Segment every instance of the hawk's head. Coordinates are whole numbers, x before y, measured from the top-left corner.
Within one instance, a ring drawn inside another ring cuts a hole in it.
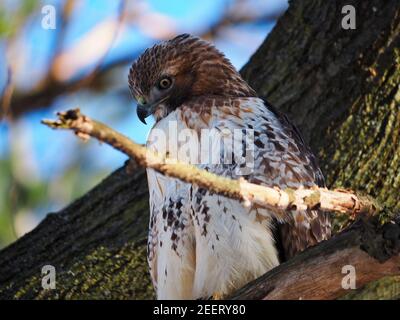
[[[215,95],[219,96],[234,97],[256,96],[256,94],[241,77],[226,57],[211,44],[194,36],[183,34],[147,49],[132,65],[129,75],[129,83],[130,89],[138,104],[137,112],[140,120],[145,123],[145,118],[153,113],[158,121],[187,100],[194,97]]]

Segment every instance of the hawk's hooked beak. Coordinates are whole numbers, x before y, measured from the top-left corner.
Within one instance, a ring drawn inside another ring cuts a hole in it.
[[[145,120],[146,116],[147,118],[151,113],[151,109],[152,109],[147,100],[142,96],[136,96],[137,106],[137,115],[139,119],[142,123],[147,124]]]
[[[142,123],[147,124],[145,120],[147,117],[153,114],[159,105],[169,98],[169,96],[167,96],[162,99],[157,100],[155,99],[146,100],[145,98],[141,97],[139,97],[136,99],[138,103],[137,104],[137,114],[139,119]]]
[[[147,106],[141,105],[142,104],[137,104],[137,115],[139,119],[142,123],[147,124],[145,120],[145,118],[146,118],[151,115],[150,109],[152,109]]]

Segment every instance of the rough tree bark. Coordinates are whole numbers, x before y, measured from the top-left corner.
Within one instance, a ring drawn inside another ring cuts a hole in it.
[[[299,126],[305,137],[319,157],[329,187],[342,187],[362,191],[376,198],[385,208],[382,219],[389,220],[400,208],[400,89],[400,2],[396,0],[343,0],[330,1],[318,0],[302,1],[291,1],[288,11],[279,19],[275,28],[243,69],[242,74],[257,91],[286,113]],[[0,252],[0,298],[125,298],[129,299],[152,298],[153,293],[148,275],[145,256],[148,213],[147,185],[144,171],[138,167],[132,175],[121,168],[84,196],[60,212],[51,214],[34,230]],[[363,225],[334,238],[329,242],[310,249],[288,262],[273,270],[238,293],[238,297],[267,297],[274,289],[265,285],[265,280],[290,273],[294,265],[306,265],[309,261],[344,248],[367,252],[377,267],[384,260],[381,255],[388,245],[379,246],[380,253],[373,253],[365,248],[364,237],[366,229]],[[377,272],[360,288],[346,292],[338,290],[331,298],[400,298],[400,269],[394,265],[391,275]],[[46,264],[54,265],[57,271],[57,290],[43,290],[41,286],[41,267]],[[356,30],[341,29],[342,6],[352,4],[357,12]],[[399,229],[397,224],[391,234],[390,254],[398,261]],[[373,239],[382,244],[382,233],[378,226],[373,226]],[[352,263],[350,255],[345,262]],[[261,291],[259,296],[250,295]]]

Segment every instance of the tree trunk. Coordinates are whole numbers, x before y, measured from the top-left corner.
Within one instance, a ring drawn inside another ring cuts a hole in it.
[[[329,187],[351,188],[373,196],[385,207],[383,220],[389,220],[400,208],[400,92],[399,88],[400,78],[400,2],[396,0],[338,0],[334,1],[316,0],[302,1],[291,1],[288,11],[279,19],[275,28],[243,69],[242,74],[250,85],[288,115],[300,128],[306,140],[318,155]],[[84,196],[57,214],[52,213],[34,230],[0,252],[0,298],[82,298],[144,299],[154,297],[148,274],[145,254],[148,217],[147,183],[143,169],[137,168],[134,174],[128,174],[122,167]],[[351,241],[344,242],[342,234],[303,253],[268,273],[239,292],[239,297],[273,297],[267,286],[285,273],[288,280],[300,266],[307,266],[311,261],[322,261],[326,251],[320,248],[332,248],[330,252],[361,249],[368,257],[373,267],[398,262],[399,230],[397,226],[379,250],[388,254],[384,259],[368,250],[360,239],[364,233],[360,231],[346,231],[347,235],[352,234]],[[382,273],[376,272],[376,277],[363,278],[362,287],[345,292],[338,287],[335,295],[318,296],[325,298],[399,298],[399,269],[391,266]],[[41,268],[48,264],[56,267],[56,290],[43,290],[41,284]],[[344,16],[341,12],[344,5],[353,5],[356,10],[356,30],[344,30],[341,25]],[[381,244],[382,234],[380,226],[374,225],[372,235]],[[349,256],[343,264],[358,264]],[[283,298],[300,298],[300,294]],[[307,299],[319,297],[306,294]]]

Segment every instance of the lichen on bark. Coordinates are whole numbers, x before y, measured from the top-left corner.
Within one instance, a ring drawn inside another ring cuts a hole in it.
[[[142,244],[137,245],[131,244],[126,244],[121,248],[111,249],[100,246],[84,256],[73,259],[70,265],[57,274],[56,279],[56,289],[52,290],[42,288],[42,277],[36,275],[29,278],[26,281],[17,291],[12,298],[19,299],[21,298],[28,299],[32,298],[37,299],[150,299],[154,298],[154,292],[148,274],[145,255],[146,245]]]
[[[148,201],[144,170],[139,168],[132,174],[128,174],[125,168],[121,168],[86,195],[59,213],[50,215],[34,230],[1,252],[0,267],[0,297],[7,299],[153,299],[154,293],[146,263],[146,240],[148,217]],[[56,290],[42,289],[42,267],[48,264],[56,268]]]
[[[388,276],[372,282],[368,284],[362,288],[358,288],[349,292],[349,293],[343,296],[340,300],[400,300],[400,276]]]
[[[328,144],[320,153],[321,160],[324,162],[328,185],[345,188],[356,189],[372,196],[394,213],[400,210],[399,192],[400,187],[400,87],[399,50],[395,49],[393,53],[391,65],[387,70],[381,70],[382,76],[375,80],[376,84],[371,87],[371,91],[366,93],[362,96],[358,97],[349,111],[348,115],[341,125],[335,128],[329,128],[332,145]],[[379,70],[378,62],[370,67]],[[400,44],[399,38],[395,41]]]

